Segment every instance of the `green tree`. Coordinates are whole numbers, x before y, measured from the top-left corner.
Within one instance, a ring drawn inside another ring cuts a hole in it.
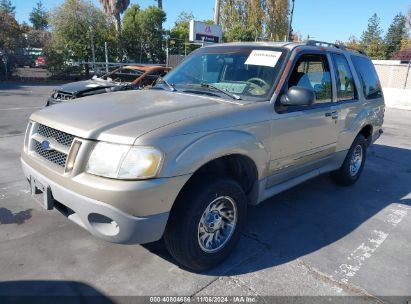
[[[260,5],[260,1],[235,0],[221,0],[221,23],[224,35],[223,38],[225,42],[242,41],[254,41],[259,37],[263,36],[263,28],[262,15],[263,9]]]
[[[53,29],[52,36],[52,46],[54,53],[62,54],[67,59],[90,61],[91,57],[90,36],[92,31],[97,61],[104,61],[104,42],[108,42],[109,50],[111,51],[110,56],[112,59],[115,52],[115,31],[114,26],[109,18],[98,8],[90,2],[85,0],[66,0],[63,4],[52,12],[50,20]],[[88,72],[88,66],[86,66],[86,75]]]
[[[244,41],[250,40],[254,40],[256,35],[255,31],[250,27],[248,27],[248,23],[250,19],[248,18],[247,5],[247,0],[221,0],[220,5],[220,16],[221,23],[223,30],[224,36],[224,40],[228,42],[239,40]],[[255,32],[249,37],[248,33],[244,35],[247,29],[251,32]],[[236,35],[235,30],[241,30],[242,35]]]
[[[12,15],[14,18],[15,12],[15,6],[12,5],[11,0],[0,0],[0,12],[3,12]]]
[[[7,53],[12,53],[23,46],[23,37],[19,26],[15,18],[11,14],[1,11],[0,12],[0,49]]]
[[[168,44],[169,48],[169,54],[188,54],[197,48],[199,46],[189,43],[189,22],[195,18],[192,12],[186,12],[182,11],[179,15],[173,26],[169,32],[170,39]]]
[[[105,12],[109,15],[114,17],[115,21],[115,26],[117,33],[121,33],[121,14],[126,10],[129,5],[130,1],[128,0],[100,0],[100,2],[103,6]]]
[[[266,6],[267,6],[265,18],[266,27],[266,31],[265,35],[269,40],[273,40],[282,41],[287,37],[288,33],[289,4],[289,0],[266,0]]]
[[[174,24],[173,28],[171,28],[170,32],[170,36],[173,38],[177,39],[188,40],[189,36],[189,23],[190,21],[195,19],[195,18],[192,12],[186,12],[182,11],[179,15],[177,19]]]
[[[239,40],[243,41],[260,39],[273,40],[283,40],[287,35],[288,28],[289,6],[288,0],[221,0],[221,22],[225,35],[227,41],[232,41],[231,39]]]
[[[30,25],[27,22],[23,21],[20,25],[21,32],[24,34],[26,34],[32,29]]]
[[[173,26],[169,32],[167,33],[170,39],[168,45],[170,54],[188,54],[199,47],[199,44],[194,44],[189,41],[189,24],[191,20],[196,20],[192,12],[188,12],[182,11],[179,15]],[[215,24],[213,20],[208,19],[201,21],[210,25]]]
[[[134,60],[139,57],[142,52],[143,45],[142,38],[143,40],[141,29],[140,11],[141,11],[139,4],[132,4],[125,12],[123,18],[123,23],[121,37],[123,47],[126,51],[126,55]]]
[[[367,30],[362,33],[361,40],[361,46],[371,58],[376,59],[385,59],[385,49],[382,37],[382,33],[383,31],[380,26],[380,19],[377,14],[373,14],[373,16],[369,19],[368,24]]]
[[[32,24],[33,24],[33,28],[36,30],[46,30],[48,26],[48,13],[46,9],[44,7],[41,1],[39,1],[33,9],[30,15],[29,19]]]
[[[122,37],[124,50],[128,58],[134,61],[143,62],[158,63],[164,61],[165,55],[163,44],[164,32],[162,26],[166,19],[165,12],[157,7],[151,6],[143,10],[138,5],[134,4],[124,12],[123,21]]]
[[[401,42],[403,38],[408,37],[407,32],[406,23],[407,21],[404,15],[400,13],[395,16],[391,24],[388,29],[387,33],[384,40],[386,55],[386,59],[390,59],[396,52],[400,50],[401,46]]]
[[[100,2],[103,6],[103,8],[106,14],[114,18],[115,20],[115,25],[117,44],[117,51],[120,58],[122,59],[123,55],[123,52],[122,39],[120,39],[122,23],[121,25],[121,14],[123,14],[129,5],[130,1],[128,0],[100,0]]]
[[[411,5],[407,15],[406,28],[407,31],[405,36],[402,38],[401,43],[400,51],[407,50],[411,50],[411,38],[410,34],[411,26]]]
[[[402,50],[411,49],[411,38],[409,37],[404,37],[401,41],[400,50]]]
[[[258,39],[259,37],[263,38],[263,34],[264,34],[263,30],[264,22],[264,11],[265,7],[264,6],[264,2],[263,2],[259,0],[249,0],[246,4],[246,20],[247,28],[253,29],[254,30],[254,34],[253,36]],[[238,24],[233,27],[238,28]]]
[[[346,44],[348,48],[355,50],[361,50],[361,44],[357,37],[353,36],[350,36],[348,42]]]
[[[51,41],[51,33],[47,31],[41,30],[37,30],[33,29],[29,31],[28,31],[26,35],[26,39],[27,45],[28,47],[43,48]]]
[[[255,40],[256,34],[256,32],[251,28],[245,26],[245,25],[238,22],[230,27],[227,31],[224,32],[224,40],[228,42],[247,41],[251,41]]]
[[[411,4],[410,7],[408,11],[407,18],[407,24],[408,28],[411,28]]]

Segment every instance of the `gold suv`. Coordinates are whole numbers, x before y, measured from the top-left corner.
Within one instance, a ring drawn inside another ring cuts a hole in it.
[[[33,194],[45,209],[55,209],[98,238],[117,243],[146,243],[163,239],[168,250],[180,265],[197,271],[213,267],[227,257],[234,247],[246,222],[247,206],[257,204],[282,191],[328,171],[335,181],[344,186],[357,182],[364,167],[367,149],[381,134],[384,114],[384,99],[377,75],[370,59],[362,52],[348,50],[343,46],[314,41],[302,43],[237,43],[208,46],[195,51],[150,90],[116,92],[85,97],[82,102],[57,104],[33,113],[27,128],[22,156],[22,165]]]

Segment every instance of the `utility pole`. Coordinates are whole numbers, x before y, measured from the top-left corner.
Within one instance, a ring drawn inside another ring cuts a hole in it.
[[[215,0],[214,15],[214,24],[219,25],[220,19],[219,21],[220,17],[220,0]]]
[[[95,58],[95,54],[94,41],[93,29],[92,25],[89,26],[90,34],[90,41],[92,54],[93,66],[92,64],[94,73],[96,73],[96,67],[95,62],[96,62]]]
[[[166,67],[170,66],[169,65],[169,44],[168,42],[169,36],[166,36]]]
[[[294,9],[294,4],[295,0],[292,0],[292,6],[290,14],[290,18],[288,28],[288,39],[286,40],[291,41],[292,24]]]
[[[107,42],[104,43],[105,49],[105,54],[106,68],[106,72],[107,74],[109,70],[108,65],[108,49]]]
[[[408,67],[405,81],[404,85],[404,89],[408,88],[407,87],[407,84],[410,70],[411,64],[411,60],[408,60]]]

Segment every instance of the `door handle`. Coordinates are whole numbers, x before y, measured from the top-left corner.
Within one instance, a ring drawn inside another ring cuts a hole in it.
[[[326,112],[325,115],[327,117],[331,117],[333,119],[338,119],[338,113],[337,111],[333,111],[331,112]]]

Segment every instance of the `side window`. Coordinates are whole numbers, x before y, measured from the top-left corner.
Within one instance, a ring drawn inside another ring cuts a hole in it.
[[[327,58],[325,55],[313,54],[305,54],[299,58],[290,76],[288,83],[288,88],[295,86],[302,86],[314,90],[316,97],[315,104],[332,102],[332,91],[330,71]]]
[[[360,79],[363,93],[366,99],[376,99],[382,97],[382,91],[380,83],[376,72],[373,64],[368,58],[356,56],[351,56],[355,68]]]
[[[336,76],[337,86],[337,100],[340,101],[352,100],[357,99],[357,94],[353,78],[347,59],[343,55],[337,54],[332,54]]]

